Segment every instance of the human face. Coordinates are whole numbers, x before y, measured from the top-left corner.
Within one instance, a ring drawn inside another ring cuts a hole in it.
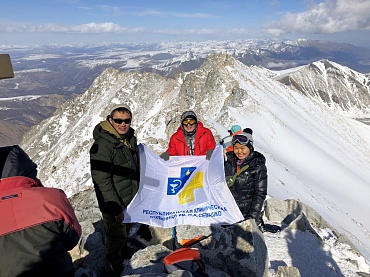
[[[191,133],[196,127],[196,120],[195,120],[191,118],[187,119],[185,119],[182,123],[183,127],[186,132]]]
[[[243,145],[239,143],[235,143],[233,149],[234,152],[236,156],[239,160],[243,160],[247,158],[250,154],[250,149],[245,145]]]
[[[119,124],[113,121],[115,120],[112,119],[119,119],[124,120],[131,119],[130,113],[126,112],[115,111],[113,114],[113,117],[109,118],[109,121],[112,125],[117,131],[120,135],[122,135],[126,134],[129,130],[131,123],[127,123],[123,122]]]

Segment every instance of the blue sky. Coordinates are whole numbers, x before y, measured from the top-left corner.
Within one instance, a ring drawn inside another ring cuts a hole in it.
[[[225,0],[221,1],[193,0],[182,1],[178,0],[110,1],[88,0],[23,0],[9,1],[1,0],[0,19],[0,45],[17,44],[25,45],[38,44],[60,44],[83,43],[116,42],[169,41],[219,40],[271,38],[292,39],[302,38],[319,39],[352,43],[370,48],[370,0],[328,0],[324,1],[312,0]]]

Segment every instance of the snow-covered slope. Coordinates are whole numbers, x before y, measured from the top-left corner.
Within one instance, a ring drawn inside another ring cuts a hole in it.
[[[287,70],[287,72],[275,72],[279,75],[276,79],[289,86],[298,90],[307,96],[326,105],[335,111],[349,116],[355,118],[370,118],[370,81],[367,76],[331,61],[327,60],[321,60],[299,68]]]
[[[134,114],[132,127],[136,129],[138,140],[158,153],[165,150],[169,137],[179,125],[179,116],[184,110],[194,109],[206,126],[210,127],[218,140],[227,134],[227,130],[233,123],[254,129],[255,149],[266,155],[269,179],[268,191],[269,195],[282,199],[292,198],[300,200],[315,209],[332,225],[351,239],[368,260],[370,260],[370,223],[368,219],[370,208],[368,197],[370,193],[370,127],[350,118],[345,117],[275,80],[271,71],[257,67],[248,67],[225,54],[214,54],[209,57],[200,68],[186,74],[180,74],[174,79],[167,79],[156,74],[128,72],[124,73],[110,68],[100,75],[86,92],[67,103],[52,117],[36,127],[26,135],[21,145],[39,165],[41,180],[48,186],[61,187],[70,195],[92,184],[89,172],[89,148],[92,142],[92,131],[95,125],[107,115],[112,104],[125,103],[131,106]]]

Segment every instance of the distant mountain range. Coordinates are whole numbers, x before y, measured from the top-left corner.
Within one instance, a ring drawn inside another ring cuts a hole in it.
[[[1,46],[0,51],[10,54],[15,72],[15,78],[0,81],[0,101],[1,105],[0,114],[0,144],[20,143],[23,130],[27,130],[32,126],[51,116],[62,103],[86,91],[94,80],[105,70],[110,67],[123,71],[136,71],[157,73],[165,77],[173,78],[178,74],[191,71],[200,67],[209,54],[216,53],[226,53],[246,65],[254,65],[273,70],[281,70],[293,68],[326,59],[350,68],[355,71],[365,74],[370,72],[370,49],[361,48],[348,44],[324,41],[302,40],[292,41],[256,40],[232,41],[178,42],[123,44],[78,45],[55,45],[31,47],[9,46]],[[14,125],[20,132],[5,133],[5,128],[1,127],[4,123]],[[35,96],[23,98],[18,96]]]

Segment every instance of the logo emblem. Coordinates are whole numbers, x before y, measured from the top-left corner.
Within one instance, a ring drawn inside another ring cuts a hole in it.
[[[178,195],[178,204],[185,204],[191,202],[195,200],[194,191],[196,189],[202,188],[203,186],[204,172],[198,172],[192,176],[192,173],[195,171],[196,167],[185,167],[181,168],[180,177],[176,178],[168,178],[167,195]],[[189,180],[190,177],[192,177],[186,187],[184,187],[185,183]]]
[[[172,178],[174,177],[168,178],[167,195],[175,195],[182,189],[184,185],[190,177],[192,173],[196,168],[197,167],[185,167],[181,168],[180,176],[177,178]]]

